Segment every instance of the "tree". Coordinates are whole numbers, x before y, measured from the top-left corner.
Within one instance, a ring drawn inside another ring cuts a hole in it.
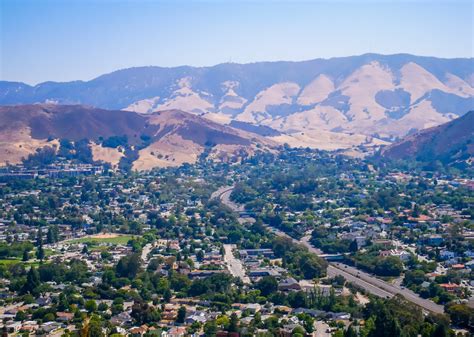
[[[196,257],[197,261],[202,262],[204,258],[204,254],[203,250],[199,250],[196,254]]]
[[[33,267],[31,267],[27,275],[26,283],[24,285],[22,289],[22,293],[25,294],[35,294],[37,289],[40,285],[41,284],[38,271]]]
[[[94,314],[88,322],[87,337],[103,337],[104,335],[102,331],[102,325],[100,319],[100,317]]]
[[[45,254],[42,244],[41,244],[37,247],[36,254],[36,258],[41,261],[43,261],[45,256]]]
[[[394,256],[388,256],[390,257],[383,258],[379,261],[377,263],[375,267],[375,272],[377,275],[386,276],[393,276],[397,277],[400,276],[400,275],[403,270],[403,264],[399,258]]]
[[[43,242],[42,236],[43,236],[42,234],[42,230],[41,225],[38,229],[37,233],[36,242],[36,246],[42,246]]]
[[[239,321],[236,313],[234,312],[233,312],[230,317],[230,321],[228,329],[229,332],[239,332],[238,323]]]
[[[349,247],[349,251],[352,252],[357,252],[358,250],[358,245],[356,240],[354,240],[350,243]]]
[[[47,233],[47,243],[50,244],[54,243],[55,241],[54,234],[52,228],[53,227],[49,227]]]
[[[311,334],[314,330],[314,318],[309,315],[305,315],[303,322],[303,326],[307,333]]]
[[[116,272],[119,277],[127,277],[131,279],[135,278],[140,269],[141,259],[140,254],[136,253],[129,255],[121,258],[116,266]]]
[[[448,337],[449,335],[447,326],[443,324],[438,324],[434,329],[431,335],[431,337]]]
[[[260,291],[263,296],[267,296],[277,291],[278,287],[278,283],[274,276],[265,276],[258,281],[256,285],[256,288],[260,290]]]
[[[21,310],[17,312],[15,317],[15,321],[23,321],[27,319],[28,317],[28,315],[23,311]]]
[[[450,316],[450,317],[454,324],[464,327],[468,328],[469,327],[469,323],[470,321],[474,321],[474,309],[471,308],[464,304],[455,304],[447,306],[447,311]]]
[[[65,294],[64,293],[60,293],[58,301],[58,305],[57,307],[58,311],[65,311],[69,310],[69,302]]]
[[[308,253],[304,253],[306,254],[302,254],[299,260],[301,270],[305,278],[310,279],[321,277],[324,273],[327,266],[326,262],[314,254]]]
[[[178,309],[176,321],[178,323],[184,323],[186,316],[186,308],[183,306],[182,306]]]
[[[169,303],[172,297],[171,289],[167,288],[164,290],[163,297],[164,302]]]
[[[97,310],[101,312],[103,312],[107,310],[108,309],[108,305],[104,302],[100,302],[102,303],[99,303]]]
[[[91,300],[86,301],[84,306],[86,310],[90,313],[92,313],[96,311],[97,309],[97,305],[95,301],[91,299]]]
[[[344,333],[344,337],[357,337],[357,333],[351,324],[346,331]]]
[[[378,309],[376,314],[375,323],[375,328],[369,333],[369,337],[399,337],[401,334],[401,330],[398,322],[395,317],[393,317],[384,304],[378,306]]]
[[[292,331],[292,336],[305,336],[306,333],[303,327],[299,326],[296,326]]]
[[[209,320],[204,324],[204,328],[203,328],[205,336],[208,337],[215,337],[217,333],[218,329],[218,327],[215,320]]]
[[[26,248],[23,252],[23,254],[22,261],[25,262],[29,260],[29,252]]]
[[[159,311],[154,308],[147,303],[142,301],[136,301],[132,307],[131,315],[135,320],[138,325],[147,324],[159,321],[161,319]]]

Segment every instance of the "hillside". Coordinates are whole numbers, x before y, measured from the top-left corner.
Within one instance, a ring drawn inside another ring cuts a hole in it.
[[[168,110],[145,115],[127,111],[100,109],[77,105],[37,104],[37,105],[0,106],[0,164],[17,163],[40,148],[50,145],[60,152],[59,143],[65,140],[75,143],[86,142],[90,149],[94,160],[101,160],[116,165],[122,160],[129,160],[134,169],[143,170],[159,167],[174,166],[195,162],[204,151],[214,160],[232,160],[243,155],[254,153],[259,148],[264,150],[276,146],[273,142],[255,134],[219,124],[189,113],[177,110]]]
[[[467,162],[471,163],[474,156],[474,111],[470,111],[463,116],[457,119],[439,126],[423,130],[408,137],[383,149],[381,153],[383,157],[391,159],[413,159],[425,162],[432,162],[438,160],[444,163]]]
[[[173,68],[143,67],[120,70],[86,82],[78,81],[63,83],[47,82],[32,86],[23,83],[0,82],[0,104],[23,104],[53,102],[64,104],[85,104],[113,110],[128,110],[146,114],[156,111],[177,109],[193,113],[222,124],[229,124],[234,121],[269,127],[284,134],[290,144],[332,149],[337,148],[346,148],[366,142],[368,137],[386,140],[392,140],[413,132],[445,123],[474,109],[474,59],[444,59],[403,54],[391,55],[366,54],[360,56],[346,57],[296,62],[261,62],[249,64],[222,64],[211,67],[177,67]]]

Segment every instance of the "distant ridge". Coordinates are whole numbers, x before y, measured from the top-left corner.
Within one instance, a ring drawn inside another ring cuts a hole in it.
[[[47,82],[33,86],[15,82],[0,82],[0,104],[4,105],[54,102],[60,104],[83,104],[111,110],[128,110],[147,115],[155,111],[176,109],[189,112],[221,124],[242,123],[268,127],[286,136],[285,142],[295,146],[306,146],[328,149],[345,149],[372,142],[380,144],[386,141],[390,142],[411,133],[448,122],[474,109],[474,58],[445,59],[401,54],[391,55],[365,54],[358,56],[342,57],[294,62],[260,62],[247,64],[227,63],[209,67],[197,67],[185,66],[169,68],[150,66],[125,69],[106,74],[89,81],[76,81],[63,83]]]
[[[406,159],[427,162],[439,161],[445,163],[466,162],[472,165],[472,160],[474,157],[474,111],[470,111],[460,118],[439,126],[423,130],[387,147],[382,150],[382,156],[386,158],[395,159]]]

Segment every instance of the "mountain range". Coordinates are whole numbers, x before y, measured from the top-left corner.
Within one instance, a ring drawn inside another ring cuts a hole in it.
[[[21,163],[23,159],[43,148],[53,148],[58,153],[64,156],[80,151],[91,160],[105,162],[117,167],[123,161],[128,161],[134,170],[146,170],[156,167],[178,166],[184,163],[193,163],[203,154],[212,159],[224,161],[232,161],[248,155],[252,155],[259,151],[271,151],[276,147],[276,143],[259,135],[217,123],[189,113],[177,110],[165,110],[144,115],[134,112],[118,110],[108,110],[78,105],[37,104],[29,105],[0,106],[0,165]]]
[[[209,67],[193,67],[185,66],[172,68],[152,67],[140,67],[121,70],[87,81],[76,81],[64,83],[47,82],[32,86],[17,82],[0,82],[0,105],[41,103],[84,104],[106,109],[133,111],[142,114],[163,110],[182,110],[222,124],[254,125],[269,127],[280,134],[273,140],[296,146],[306,146],[329,150],[359,146],[378,146],[412,133],[450,121],[474,109],[474,59],[444,59],[403,54],[391,55],[366,54],[360,56],[346,57],[295,62],[263,62],[248,64],[227,63]]]

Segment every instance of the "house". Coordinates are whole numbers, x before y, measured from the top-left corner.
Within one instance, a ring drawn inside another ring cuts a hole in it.
[[[9,334],[12,333],[16,333],[20,330],[22,326],[21,322],[11,322],[5,325],[6,329]]]
[[[226,274],[229,272],[226,270],[197,270],[190,272],[187,274],[190,279],[199,278],[203,278],[216,274]]]
[[[56,312],[57,320],[61,322],[66,322],[70,321],[74,318],[74,314],[73,313],[63,312]]]
[[[443,244],[444,240],[442,236],[440,235],[429,235],[425,237],[424,238],[424,243],[425,243],[432,246],[439,246]]]
[[[453,270],[454,269],[457,270],[461,270],[465,268],[465,265],[463,264],[458,264],[460,263],[456,264],[455,264],[451,266]]]
[[[257,303],[248,303],[250,304],[245,304],[243,307],[243,309],[248,311],[253,314],[254,314],[260,311],[261,309],[261,305]]]
[[[239,250],[239,254],[242,259],[253,258],[260,256],[271,258],[274,256],[273,250],[271,249],[248,249],[244,250]]]
[[[279,277],[280,275],[280,274],[277,270],[265,268],[260,268],[262,269],[255,269],[250,271],[249,273],[249,277],[254,278],[259,277],[270,276]]]
[[[120,326],[123,325],[131,324],[133,320],[129,313],[127,312],[123,312],[121,313],[116,315],[112,317],[111,317],[110,321],[112,324]]]
[[[61,326],[61,324],[57,322],[46,322],[41,325],[39,330],[40,330],[47,334],[51,334],[55,331],[59,329]]]
[[[36,331],[39,327],[39,326],[36,321],[24,321],[22,325],[21,330],[25,332],[29,332],[30,334]]]
[[[235,332],[219,331],[218,331],[216,335],[216,337],[239,337],[240,335],[239,333]]]
[[[166,334],[162,334],[162,337],[166,336],[167,337],[184,337],[186,334],[186,327],[172,327]]]
[[[474,260],[472,260],[468,262],[465,264],[466,267],[472,270],[474,270]]]
[[[442,250],[440,253],[440,258],[444,260],[447,260],[455,258],[456,255],[455,252],[454,252],[447,250]]]
[[[447,292],[452,293],[457,292],[460,288],[460,286],[456,284],[450,283],[446,283],[444,284],[440,284],[440,287],[447,291]]]
[[[278,290],[283,291],[292,291],[292,290],[296,291],[301,290],[301,287],[299,283],[294,278],[290,277],[279,282],[278,286]]]
[[[386,250],[380,251],[379,256],[383,257],[394,256],[400,258],[403,262],[407,262],[410,258],[411,257],[410,253],[407,252],[402,250],[392,249],[390,250]]]
[[[198,311],[190,315],[185,319],[185,323],[188,324],[192,324],[196,322],[203,324],[207,321],[207,317],[206,313],[202,311]]]
[[[465,257],[474,258],[474,251],[470,250],[469,250],[465,252],[464,255]]]
[[[335,320],[349,320],[351,318],[351,314],[350,313],[342,312],[334,313],[330,312],[330,317]]]
[[[141,336],[145,335],[148,330],[148,326],[144,325],[143,325],[139,327],[133,327],[129,329],[130,335],[130,336],[135,337]]]

